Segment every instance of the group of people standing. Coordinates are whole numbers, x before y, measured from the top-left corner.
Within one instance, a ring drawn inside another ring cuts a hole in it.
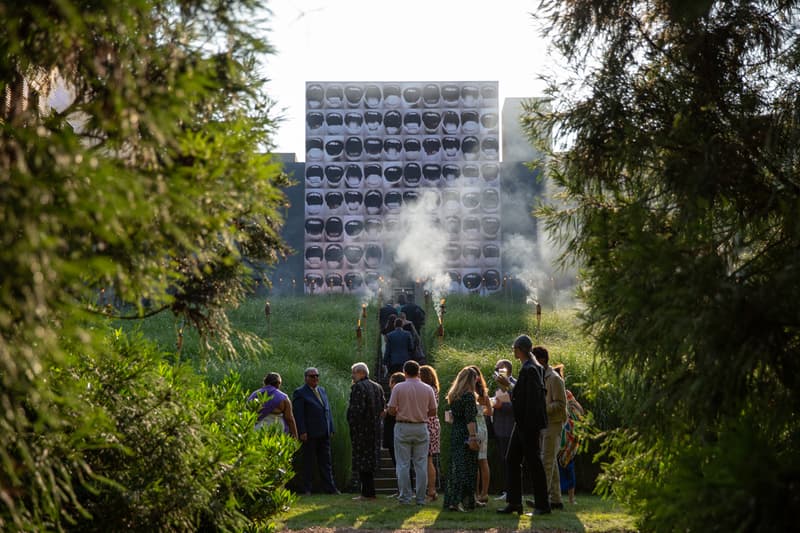
[[[304,385],[294,390],[291,402],[285,393],[280,390],[282,380],[280,374],[273,372],[267,374],[263,381],[264,386],[250,394],[247,401],[258,401],[266,399],[260,407],[255,428],[259,429],[274,426],[300,440],[302,461],[302,492],[307,495],[311,494],[315,462],[317,466],[326,492],[330,494],[339,494],[333,475],[331,453],[331,440],[334,435],[333,419],[330,404],[325,389],[319,385],[320,375],[318,369],[311,367],[304,371]]]
[[[538,515],[562,507],[561,485],[567,485],[571,500],[574,493],[574,466],[568,461],[566,470],[559,470],[559,451],[563,460],[568,454],[562,449],[564,427],[569,422],[568,411],[581,413],[580,406],[572,396],[568,402],[563,376],[549,365],[549,354],[543,346],[534,346],[529,336],[521,335],[513,343],[514,356],[522,365],[515,380],[511,361],[502,358],[495,366],[494,379],[498,389],[492,398],[480,368],[470,365],[460,370],[445,397],[448,405],[444,419],[452,424],[444,508],[451,510],[464,511],[487,505],[490,480],[488,449],[488,424],[490,420],[504,467],[507,505],[497,512],[522,514],[522,463],[526,464],[533,481],[535,499],[527,501]],[[426,364],[420,334],[425,318],[424,311],[400,294],[397,307],[389,302],[379,310],[384,336],[383,371],[389,374],[390,396],[387,403],[382,386],[369,378],[369,366],[361,361],[350,368],[353,382],[347,412],[352,446],[352,465],[361,485],[361,499],[375,498],[374,473],[378,468],[381,445],[388,448],[396,469],[399,502],[420,504],[437,499],[441,426],[438,417],[439,380],[435,369]],[[324,388],[319,387],[319,371],[309,367],[304,374],[305,384],[294,391],[291,403],[280,389],[280,375],[272,372],[265,377],[263,387],[251,395],[252,400],[266,393],[270,398],[261,406],[257,427],[277,424],[301,441],[303,490],[307,494],[311,492],[315,462],[327,493],[338,493],[332,472],[330,444],[334,431],[330,406]]]
[[[533,480],[534,499],[526,501],[537,515],[564,507],[561,496],[562,488],[569,491],[571,502],[574,494],[574,469],[569,470],[576,447],[570,445],[572,417],[582,413],[579,402],[564,388],[563,365],[551,368],[547,348],[533,345],[529,336],[521,335],[513,343],[514,356],[522,365],[515,380],[511,361],[502,358],[495,366],[494,380],[498,388],[492,397],[480,368],[470,365],[460,370],[446,394],[445,422],[451,423],[448,464],[443,504],[445,509],[462,512],[487,505],[490,477],[487,422],[491,420],[505,475],[506,505],[498,513],[523,513],[522,472],[524,463]],[[389,375],[390,396],[387,402],[382,387],[371,379],[368,365],[360,361],[351,366],[352,384],[347,414],[352,446],[352,467],[358,474],[361,492],[355,499],[372,499],[376,497],[374,474],[378,470],[381,445],[389,449],[395,465],[400,503],[421,505],[437,499],[441,426],[438,416],[439,381],[435,368],[407,358],[401,369]],[[250,400],[266,393],[270,398],[261,406],[257,427],[274,424],[301,440],[303,490],[309,495],[316,462],[326,493],[339,493],[332,475],[330,441],[334,431],[330,405],[324,389],[319,386],[319,373],[315,367],[305,370],[305,384],[294,391],[292,401],[279,390],[281,382],[278,373],[270,373],[264,379],[264,387],[253,393]]]

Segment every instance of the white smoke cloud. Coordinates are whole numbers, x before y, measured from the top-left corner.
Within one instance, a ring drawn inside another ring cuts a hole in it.
[[[534,240],[520,234],[504,235],[503,244],[503,252],[506,259],[506,276],[514,279],[525,287],[530,298],[538,303],[539,297],[539,289],[545,287],[549,269],[542,261],[538,249],[538,243]]]
[[[431,191],[423,191],[418,202],[407,206],[400,215],[401,225],[403,232],[395,242],[395,261],[403,265],[437,299],[448,292],[450,279],[446,272],[445,248],[448,243],[448,235],[439,223],[437,195]]]
[[[541,205],[560,205],[559,190],[553,182],[540,174],[538,178],[543,180],[540,190],[535,197],[525,194],[505,194],[503,201],[503,218],[504,226],[519,229],[520,233],[508,233],[503,236],[503,249],[505,276],[526,288],[530,303],[544,303],[557,307],[573,305],[575,287],[577,275],[574,267],[564,268],[559,265],[559,261],[564,251],[562,246],[547,232],[543,220],[537,220],[533,213]],[[545,165],[542,159],[540,169]]]

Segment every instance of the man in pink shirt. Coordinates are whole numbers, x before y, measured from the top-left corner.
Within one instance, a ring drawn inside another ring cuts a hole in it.
[[[425,505],[427,482],[427,460],[429,441],[427,423],[428,417],[436,415],[437,410],[435,393],[431,387],[419,379],[419,364],[411,359],[404,364],[403,370],[407,381],[394,385],[388,405],[388,414],[396,417],[394,440],[396,459],[396,473],[398,480],[399,495],[398,500],[403,504],[410,504],[413,496],[411,488],[410,466],[413,462],[416,478],[416,504]]]

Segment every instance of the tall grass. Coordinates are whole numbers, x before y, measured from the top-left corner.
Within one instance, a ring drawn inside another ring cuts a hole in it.
[[[361,311],[361,300],[354,296],[330,295],[320,297],[289,297],[272,299],[269,324],[264,313],[264,299],[254,297],[228,315],[236,328],[260,341],[249,348],[241,342],[239,358],[223,360],[214,356],[213,345],[209,350],[190,331],[185,334],[180,359],[189,361],[212,383],[218,383],[232,371],[238,372],[244,390],[256,390],[266,372],[277,371],[283,376],[283,390],[289,394],[303,383],[303,371],[312,365],[320,370],[320,383],[326,390],[331,402],[336,432],[333,443],[335,474],[340,485],[348,480],[350,473],[350,443],[345,414],[350,392],[350,367],[356,361],[366,361],[374,375],[378,350],[377,303],[368,304],[362,344],[357,343],[355,330]],[[480,367],[489,383],[495,362],[502,358],[513,360],[511,345],[515,337],[523,333],[530,335],[536,343],[546,345],[551,355],[551,364],[564,363],[567,371],[567,386],[580,397],[586,385],[597,373],[590,339],[582,333],[575,309],[554,310],[545,308],[538,324],[534,309],[520,300],[498,295],[484,297],[459,295],[447,297],[443,339],[436,337],[437,321],[436,309],[429,307],[423,337],[429,359],[436,366],[441,382],[440,411],[445,411],[444,396],[457,372],[466,365],[474,364]],[[179,325],[167,316],[155,316],[139,326],[166,351],[174,353]],[[610,397],[582,398],[585,407],[607,411]],[[442,465],[447,463],[444,445]],[[515,361],[515,374],[520,365]],[[447,427],[442,438],[447,439]]]

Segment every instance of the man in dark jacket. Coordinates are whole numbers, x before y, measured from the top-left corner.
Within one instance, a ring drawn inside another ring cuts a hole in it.
[[[426,364],[426,360],[422,346],[422,342],[421,338],[413,324],[410,320],[407,320],[405,313],[401,313],[399,317],[403,322],[403,329],[411,334],[413,347],[412,352],[412,358],[421,365]]]
[[[397,316],[398,312],[390,299],[379,309],[379,321],[381,330],[386,329],[388,319],[392,315]]]
[[[400,306],[400,312],[405,314],[408,320],[412,322],[417,332],[421,336],[422,334],[422,327],[424,327],[426,315],[424,310],[420,306],[413,302],[408,302],[405,294],[400,294],[398,297],[398,303]]]
[[[352,455],[352,469],[358,473],[361,486],[361,495],[352,499],[375,499],[376,495],[374,480],[374,473],[378,466],[378,457],[380,453],[381,441],[381,415],[385,406],[385,399],[383,389],[379,384],[369,379],[369,370],[367,364],[359,361],[350,367],[353,381],[347,413],[347,418],[350,431]]]
[[[506,514],[516,512],[522,515],[522,462],[524,458],[530,469],[534,488],[535,506],[533,514],[546,514],[551,512],[548,494],[548,484],[540,452],[540,431],[547,427],[546,394],[543,377],[544,369],[533,356],[532,351],[533,347],[531,339],[526,335],[521,335],[513,343],[515,357],[520,360],[522,366],[512,393],[511,399],[515,422],[506,456],[508,487],[508,505],[496,512]]]
[[[293,394],[292,405],[300,441],[303,466],[303,486],[305,494],[311,494],[314,462],[316,461],[326,492],[333,494],[340,494],[333,479],[330,442],[334,433],[334,429],[331,411],[326,392],[319,384],[319,371],[312,367],[305,370],[305,385],[296,389]]]
[[[403,320],[399,318],[395,320],[395,329],[386,336],[386,345],[384,353],[383,362],[388,368],[389,375],[398,371],[402,371],[404,363],[412,358],[414,348],[412,335],[403,329]]]

